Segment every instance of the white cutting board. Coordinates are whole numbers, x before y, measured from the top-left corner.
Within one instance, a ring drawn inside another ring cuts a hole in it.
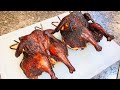
[[[99,43],[103,48],[101,52],[97,52],[93,46],[89,43],[88,42],[87,48],[86,48],[83,50],[73,51],[75,50],[68,49],[69,53],[69,57],[68,57],[72,65],[75,67],[76,71],[72,74],[70,74],[68,68],[62,63],[57,63],[53,69],[56,75],[59,79],[89,79],[91,78],[105,69],[116,62],[120,60],[120,46],[115,43],[114,41],[108,42],[107,42],[106,38],[103,38],[101,42]],[[23,57],[23,55],[22,55],[18,58],[15,57],[15,51],[10,49],[9,46],[15,43],[14,42],[13,40],[18,40],[18,37],[26,35],[32,32],[33,31],[35,26],[40,26],[40,23],[42,24],[44,29],[54,29],[55,27],[51,25],[52,20],[53,21],[58,21],[59,23],[59,20],[56,15],[56,17],[51,18],[43,21],[32,25],[18,30],[4,35],[0,37],[0,70],[1,78],[4,79],[27,79],[20,67],[20,63]],[[44,72],[40,77],[39,75],[39,79],[50,79],[50,75]],[[59,16],[61,19],[68,14],[70,13],[68,12],[60,15]],[[55,36],[56,38],[61,39],[60,33],[59,32],[55,34]]]

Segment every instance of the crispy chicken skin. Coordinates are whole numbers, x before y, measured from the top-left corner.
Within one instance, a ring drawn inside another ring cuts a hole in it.
[[[74,68],[69,61],[67,57],[68,55],[68,53],[66,45],[59,40],[54,37],[51,33],[53,33],[54,30],[50,29],[42,31],[40,30],[34,30],[31,34],[24,36],[20,37],[20,42],[17,48],[15,55],[17,57],[19,57],[22,52],[24,56],[22,62],[21,61],[20,66],[27,77],[31,79],[37,79],[40,74],[41,76],[42,72],[46,72],[50,75],[52,79],[57,79],[57,77],[56,77],[54,72],[52,68],[53,64],[50,62],[52,57],[54,60],[63,62],[68,68],[71,74],[72,73],[76,70]]]
[[[34,31],[30,34],[22,37],[20,37],[20,43],[17,48],[15,55],[17,57],[19,57],[22,52],[24,52],[24,57],[20,65],[22,69],[27,77],[33,79],[33,78],[37,78],[39,76],[37,75],[41,75],[42,72],[46,72],[49,73],[52,79],[57,79],[57,78],[54,73],[52,69],[52,67],[50,63],[50,58],[47,50],[49,43],[49,38],[43,34],[44,33],[40,30],[36,30]]]
[[[58,39],[56,43],[52,38],[50,41],[51,42],[50,47],[50,51],[51,57],[58,61],[63,62],[68,68],[70,73],[72,73],[76,70],[75,69],[69,61],[67,57],[68,56],[68,52],[66,44],[65,44],[59,40]]]
[[[79,48],[83,49],[86,47],[86,43],[90,42],[95,48],[97,51],[101,51],[102,49],[102,47],[96,42],[100,42],[100,39],[101,41],[104,35],[107,39],[107,41],[110,41],[115,38],[113,37],[115,36],[111,35],[105,31],[105,30],[101,25],[97,23],[91,18],[90,14],[86,13],[82,14],[81,12],[77,11],[73,11],[68,15],[63,18],[59,24],[55,29],[55,30],[50,29],[44,30],[37,29],[28,35],[23,36],[19,38],[20,42],[15,53],[15,56],[18,57],[23,53],[23,58],[20,64],[20,66],[26,76],[27,77],[31,79],[37,79],[39,75],[40,75],[44,72],[48,73],[50,75],[51,79],[57,79],[57,78],[53,70],[53,67],[56,62],[60,62],[64,63],[69,70],[70,73],[72,73],[76,70],[75,69],[70,62],[67,57],[68,57],[68,51],[67,46],[75,50],[78,50]],[[52,35],[57,32],[60,31],[63,41],[62,41],[59,40]],[[92,22],[89,22],[90,21]]]
[[[57,27],[56,27],[54,32],[53,33],[60,31],[63,40],[70,48],[78,50],[79,48],[84,49],[86,47],[86,43],[89,42],[94,46],[97,51],[101,51],[102,49],[102,47],[96,42],[100,42],[100,41],[104,35],[106,37],[108,41],[112,41],[110,40],[114,39],[114,36],[107,33],[102,26],[97,23],[91,18],[90,14],[86,13],[82,14],[83,13],[78,11],[74,11],[72,12],[68,15],[63,18]],[[88,22],[90,21],[93,23]]]

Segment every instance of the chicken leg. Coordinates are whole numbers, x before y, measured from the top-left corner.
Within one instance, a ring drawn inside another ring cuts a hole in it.
[[[83,30],[82,35],[81,33],[81,37],[88,41],[94,46],[97,51],[101,51],[102,49],[103,48],[99,45],[97,43],[94,39],[92,35],[88,29],[84,27]]]
[[[57,41],[59,42],[55,42],[52,38],[50,42],[51,42],[50,48],[50,52],[53,58],[56,60],[63,62],[68,68],[70,73],[72,73],[76,70],[75,69],[69,61],[67,57],[68,56],[68,52],[67,48],[65,44],[59,40]]]
[[[95,22],[92,18],[89,13],[85,13],[84,16],[87,21],[91,20],[93,22],[89,24],[89,27],[97,30],[101,32],[107,39],[107,41],[112,41],[110,40],[114,39],[114,36],[109,34],[110,33],[107,33],[105,29],[99,24]]]

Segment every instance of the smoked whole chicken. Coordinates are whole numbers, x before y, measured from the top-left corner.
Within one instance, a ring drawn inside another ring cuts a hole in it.
[[[54,33],[58,32],[59,30],[60,32],[61,33],[63,42],[67,44],[67,46],[71,48],[71,49],[78,50],[79,48],[84,49],[86,47],[86,43],[89,42],[94,46],[97,51],[101,51],[102,49],[102,47],[96,42],[100,42],[100,41],[103,37],[104,35],[107,39],[107,41],[112,41],[110,40],[114,39],[114,36],[109,34],[110,33],[107,33],[105,29],[99,24],[95,22],[92,18],[89,13],[84,13],[83,15],[81,11],[72,11],[74,12],[70,12],[70,14],[64,17],[60,22],[58,26],[56,26]]]
[[[50,29],[42,31],[40,30],[34,30],[31,34],[24,36],[23,36],[19,38],[20,42],[17,48],[15,55],[17,57],[19,57],[22,52],[24,56],[22,62],[21,61],[20,66],[27,77],[31,79],[37,79],[40,74],[41,76],[42,72],[46,72],[50,75],[52,79],[57,79],[57,77],[56,77],[54,72],[52,68],[52,65],[53,67],[55,63],[52,61],[60,61],[64,63],[68,68],[70,73],[73,73],[75,70],[76,69],[72,66],[67,57],[68,55],[68,51],[66,45],[59,40],[54,37],[51,33],[53,33],[53,30]]]
[[[23,36],[19,38],[20,42],[18,45],[17,50],[16,48],[15,56],[18,57],[23,53],[23,58],[20,64],[20,66],[27,78],[32,79],[37,79],[39,75],[40,75],[44,72],[48,73],[52,79],[57,79],[57,77],[54,72],[53,69],[54,65],[59,61],[65,64],[69,70],[70,73],[72,73],[76,70],[75,69],[69,61],[67,57],[68,57],[68,51],[67,46],[71,48],[71,49],[78,50],[79,48],[83,49],[86,47],[86,43],[90,42],[95,48],[97,51],[101,51],[102,49],[102,48],[98,43],[103,37],[104,35],[107,39],[107,41],[112,41],[110,40],[114,39],[114,36],[107,33],[103,27],[99,24],[95,22],[92,18],[89,13],[84,13],[83,15],[81,11],[73,11],[68,15],[64,17],[55,29],[56,30],[51,29],[43,30],[39,29],[35,29],[34,31],[27,35]],[[62,41],[60,40],[59,40],[52,35],[57,32],[60,31],[62,37]]]

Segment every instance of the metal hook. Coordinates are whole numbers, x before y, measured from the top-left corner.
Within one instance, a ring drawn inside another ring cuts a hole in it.
[[[18,41],[14,40],[14,42],[19,43]]]
[[[60,23],[58,22],[52,22],[51,24],[56,27],[58,26],[53,23]],[[61,21],[60,17],[58,16],[57,16],[60,21]]]
[[[53,23],[60,23],[58,22],[52,22],[51,24],[56,27],[58,26]]]
[[[38,29],[43,30],[43,27],[41,23],[40,24],[41,28],[37,26],[34,27],[36,31]]]
[[[43,29],[43,27],[41,23],[40,24],[42,31]]]
[[[13,46],[18,45],[19,42],[15,40],[13,41],[17,43],[12,45],[11,44],[10,49],[16,50],[16,48],[12,48]]]
[[[61,21],[60,17],[58,16],[57,16],[60,21]]]
[[[34,30],[40,29],[41,29],[41,28],[37,26],[33,27],[36,29]]]

